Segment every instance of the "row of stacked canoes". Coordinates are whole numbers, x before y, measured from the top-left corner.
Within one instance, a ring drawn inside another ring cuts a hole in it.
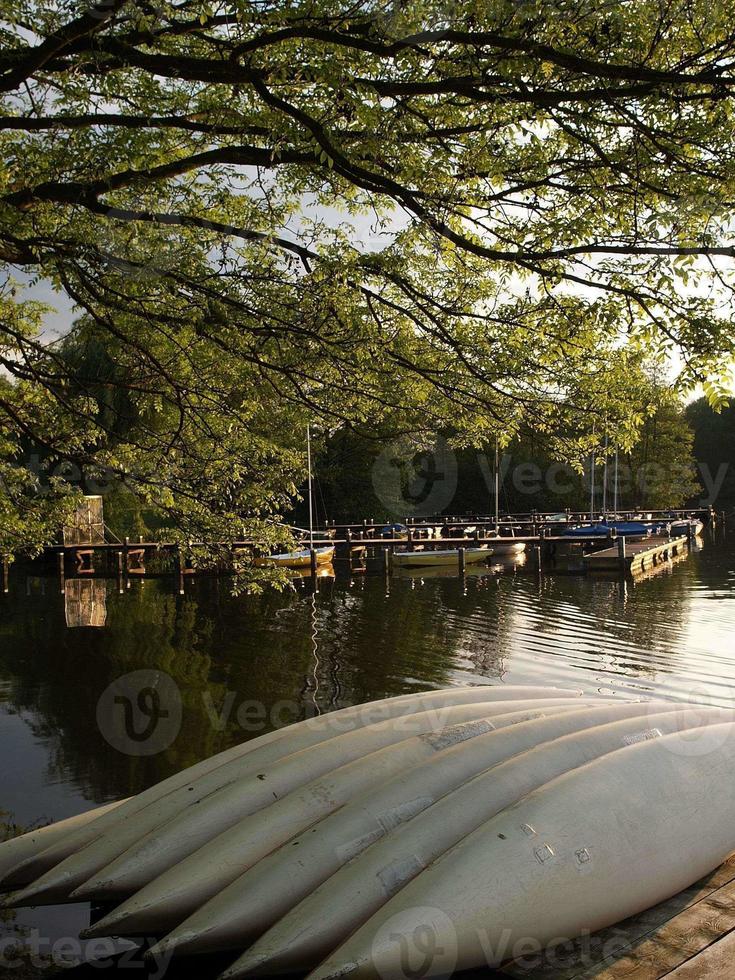
[[[230,953],[226,978],[308,971],[314,980],[349,976],[355,980],[405,978],[406,956],[422,969],[415,976],[449,975],[456,969],[497,963],[529,940],[542,944],[604,927],[674,894],[722,862],[735,846],[734,711],[710,707],[693,709],[663,701],[627,701],[546,687],[467,686],[391,698],[314,718],[236,746],[179,773],[136,796],[0,845],[0,887],[14,889],[7,906],[92,900],[116,904],[86,935],[158,936],[154,954]]]

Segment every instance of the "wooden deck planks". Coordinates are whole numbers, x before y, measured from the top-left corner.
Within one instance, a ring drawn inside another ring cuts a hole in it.
[[[689,960],[667,975],[668,980],[720,980],[735,976],[735,930],[731,932],[710,946],[701,953]]]

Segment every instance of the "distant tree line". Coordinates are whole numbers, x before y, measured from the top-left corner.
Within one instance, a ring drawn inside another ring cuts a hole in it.
[[[351,521],[366,518],[398,520],[411,515],[492,514],[495,507],[495,444],[452,449],[452,430],[445,430],[440,439],[427,444],[387,429],[383,431],[342,429],[326,440],[316,465],[315,506],[319,520]],[[642,425],[640,440],[630,449],[617,451],[617,509],[656,510],[689,506],[710,506],[730,512],[735,506],[735,405],[715,413],[704,397],[686,406],[665,389],[661,390],[657,407]],[[593,501],[592,462],[594,457],[594,509],[612,511],[615,500],[615,445],[610,439],[593,453],[564,459],[559,457],[558,434],[528,430],[499,450],[499,512],[589,510]],[[305,504],[298,504],[291,518],[298,523],[307,520]],[[393,475],[386,493],[386,472]]]
[[[729,513],[735,511],[735,405],[731,404],[718,413],[713,411],[705,397],[687,405],[686,414],[687,420],[694,433],[694,455],[703,473],[709,476],[715,491],[714,507]]]

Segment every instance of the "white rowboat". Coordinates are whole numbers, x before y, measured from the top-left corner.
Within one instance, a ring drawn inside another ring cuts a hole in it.
[[[443,549],[445,550],[405,552],[394,552],[393,560],[394,566],[403,567],[459,566],[459,549]],[[476,563],[488,560],[492,555],[492,550],[488,548],[468,548],[463,550],[465,563]]]

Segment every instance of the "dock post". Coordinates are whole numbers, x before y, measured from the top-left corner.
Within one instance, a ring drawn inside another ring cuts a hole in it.
[[[383,549],[383,563],[384,573],[387,578],[390,574],[390,567],[391,553],[390,546],[385,546]]]
[[[310,569],[312,578],[314,583],[316,583],[317,571],[317,553],[314,548],[310,548],[310,554],[309,552],[310,562]]]
[[[464,577],[465,571],[465,567],[466,563],[465,556],[465,548],[461,546],[458,550],[458,558],[459,574]]]
[[[124,560],[123,551],[117,551],[117,566],[118,586],[118,590],[121,595],[124,591],[124,579],[123,570]]]
[[[177,578],[178,591],[179,595],[184,595],[185,593],[184,566],[181,554],[181,548],[179,544],[177,544],[175,550],[175,559]]]
[[[691,553],[693,547],[694,535],[694,530],[691,521],[687,524],[687,541],[688,549]]]
[[[2,559],[2,589],[4,594],[9,593],[9,561],[8,556],[4,555]]]
[[[61,595],[65,593],[65,555],[63,550],[60,550],[57,557],[60,591]]]
[[[620,570],[624,574],[627,566],[626,555],[626,548],[625,537],[622,535],[618,537],[617,542],[618,554]]]

